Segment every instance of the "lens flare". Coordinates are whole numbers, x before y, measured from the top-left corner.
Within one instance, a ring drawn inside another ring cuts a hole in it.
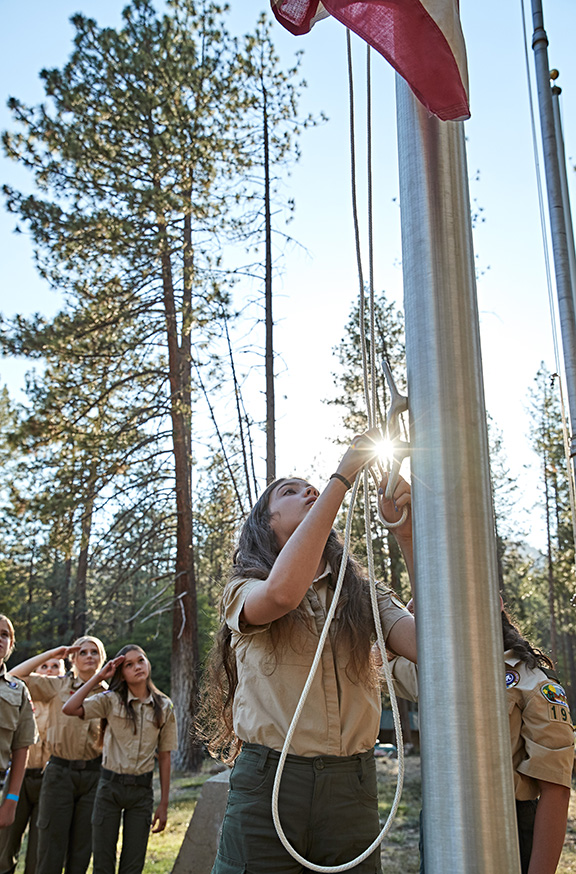
[[[386,466],[392,461],[394,453],[394,445],[391,440],[384,438],[377,442],[376,447],[377,445],[378,456],[382,464]]]

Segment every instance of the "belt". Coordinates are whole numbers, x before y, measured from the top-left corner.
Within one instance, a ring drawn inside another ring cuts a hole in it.
[[[35,778],[41,778],[43,774],[43,768],[26,768],[25,772],[25,776]]]
[[[120,783],[126,785],[135,785],[152,786],[153,771],[147,772],[139,775],[129,774],[122,774],[111,771],[105,768],[101,768],[101,777],[105,780]]]
[[[100,769],[102,758],[101,756],[87,760],[70,760],[53,755],[52,754],[49,761],[54,764],[69,768],[73,770],[80,770],[99,771]]]

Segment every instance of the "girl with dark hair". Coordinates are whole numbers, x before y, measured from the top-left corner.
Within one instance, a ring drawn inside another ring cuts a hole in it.
[[[151,822],[154,833],[162,831],[166,827],[171,767],[170,752],[177,748],[176,722],[171,701],[157,689],[151,678],[151,667],[143,648],[130,644],[121,649],[114,658],[103,667],[95,677],[71,696],[62,709],[64,714],[85,719],[101,718],[103,735],[103,763],[95,800],[92,821],[94,874],[113,874],[116,866],[116,849],[121,818],[123,825],[123,840],[119,868],[120,874],[138,874],[143,870]],[[152,779],[156,752],[158,756],[161,794],[160,802],[152,818],[153,800]],[[108,690],[89,697],[94,687],[105,680],[110,681]]]
[[[566,830],[572,771],[574,762],[574,732],[566,694],[553,670],[553,664],[547,656],[525,639],[506,611],[501,600],[501,615],[504,650],[505,674],[521,865],[522,874],[555,874],[561,853]],[[403,658],[393,658],[390,664],[397,694],[409,700],[418,700],[417,667]],[[425,872],[421,846],[420,874]]]
[[[204,736],[212,753],[234,762],[227,808],[213,874],[249,871],[253,874],[294,874],[303,870],[279,841],[271,816],[271,793],[280,753],[310,669],[332,599],[343,555],[343,546],[332,526],[347,489],[361,468],[373,461],[377,450],[370,433],[355,439],[322,493],[302,478],[279,479],[267,488],[243,525],[231,575],[222,597],[223,619],[207,673]],[[303,856],[320,865],[338,865],[354,859],[370,846],[379,833],[375,764],[373,750],[379,728],[380,690],[371,648],[375,633],[368,582],[355,561],[348,558],[340,598],[319,665],[292,741],[282,776],[279,807],[281,823],[291,845]],[[384,637],[395,652],[416,659],[414,619],[390,591],[380,586],[377,597]],[[410,499],[408,485],[401,479],[392,502],[380,499],[384,517],[395,522]],[[373,874],[381,870],[378,849],[351,870]],[[411,538],[410,514],[394,534],[403,552]]]

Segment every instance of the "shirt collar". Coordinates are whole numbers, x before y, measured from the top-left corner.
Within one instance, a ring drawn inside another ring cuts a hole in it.
[[[139,699],[138,696],[133,695],[128,689],[128,695],[127,700],[128,702],[133,701],[138,701],[143,704],[152,704],[153,702],[152,694],[150,693],[147,698],[143,699]]]
[[[504,654],[504,658],[506,663],[512,666],[515,666],[523,660],[515,654],[513,650],[507,650]]]
[[[327,582],[329,581],[324,579],[327,577],[332,575],[332,569],[330,563],[326,560],[326,566],[323,572],[319,575],[313,580],[313,585],[321,580]]]

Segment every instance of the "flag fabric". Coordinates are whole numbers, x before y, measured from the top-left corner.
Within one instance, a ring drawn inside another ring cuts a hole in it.
[[[459,0],[321,0],[271,0],[272,11],[279,22],[296,36],[309,32],[316,22],[331,15],[381,53],[407,82],[416,96],[428,110],[442,120],[461,120],[469,117],[467,62],[465,45],[460,23]]]

